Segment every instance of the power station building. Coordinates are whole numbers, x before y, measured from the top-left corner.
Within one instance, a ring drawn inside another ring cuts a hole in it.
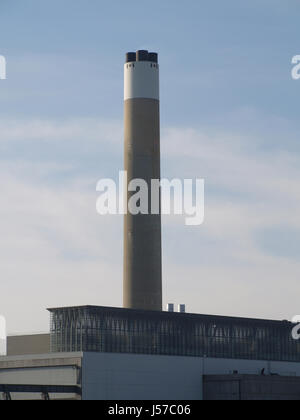
[[[292,335],[293,324],[287,322],[203,315],[126,309],[116,308],[87,306],[81,307],[49,309],[51,316],[51,330],[50,339],[52,352],[91,352],[140,354],[193,357],[201,357],[231,359],[292,362],[300,362],[300,341],[293,340]]]
[[[0,358],[0,393],[2,399],[105,400],[173,400],[177,401],[190,400],[300,400],[300,342],[293,339],[291,334],[294,324],[284,321],[276,321],[128,309],[87,306],[50,309],[51,319],[50,336],[8,337],[8,355]],[[46,352],[40,355],[41,347]]]
[[[162,279],[161,216],[160,200],[155,214],[126,214],[124,226],[124,308],[89,306],[50,309],[50,334],[40,336],[8,337],[7,356],[0,358],[0,394],[2,399],[137,400],[300,400],[300,342],[292,338],[293,324],[287,321],[275,321],[193,314],[162,311]],[[137,177],[150,184],[153,179],[160,179],[159,68],[157,54],[146,51],[126,54],[125,73],[125,168],[128,174],[128,184]],[[132,196],[130,191],[126,198],[127,206]]]

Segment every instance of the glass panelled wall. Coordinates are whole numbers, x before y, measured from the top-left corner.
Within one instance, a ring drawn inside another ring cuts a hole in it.
[[[168,355],[259,360],[287,361],[300,362],[300,342],[293,340],[292,333],[293,323],[285,322],[249,319],[175,313],[139,311],[115,308],[94,307],[81,307],[50,309],[51,317],[51,352],[101,352]]]

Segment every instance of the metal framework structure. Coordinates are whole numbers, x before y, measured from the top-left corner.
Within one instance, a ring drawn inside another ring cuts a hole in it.
[[[79,307],[49,309],[51,316],[51,352],[105,352],[201,357],[300,362],[300,342],[292,339],[292,328],[295,326],[287,321],[276,321],[176,313],[144,311],[116,308],[87,306]]]

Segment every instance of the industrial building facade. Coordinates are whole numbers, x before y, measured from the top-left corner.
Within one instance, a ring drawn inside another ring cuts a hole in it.
[[[89,306],[51,309],[50,336],[8,338],[8,356],[0,358],[0,396],[5,399],[102,400],[155,400],[159,401],[214,400],[300,400],[300,343],[292,338],[291,332],[294,325],[286,321],[274,321],[151,311]],[[37,354],[41,348],[50,344],[50,349],[46,354]]]
[[[15,337],[8,338],[8,355],[0,358],[0,399],[109,400],[154,400],[161,401],[208,400],[287,399],[300,400],[300,342],[292,339],[293,324],[286,322],[167,312],[162,312],[161,204],[160,199],[156,214],[126,214],[124,228],[124,309],[90,306],[50,309],[50,335]],[[125,144],[125,169],[128,175],[128,183],[138,177],[149,184],[154,179],[160,179],[160,115],[158,54],[142,50],[135,53],[127,53],[124,70]],[[126,198],[127,208],[132,194],[131,189]]]
[[[27,400],[78,400],[127,401],[138,400],[147,401],[152,400],[159,401],[238,400],[281,400],[300,400],[300,363],[266,361],[173,356],[145,355],[109,353],[82,353],[53,353],[41,355],[0,357],[0,399]]]
[[[50,335],[10,337],[7,344],[8,356],[0,358],[0,399],[59,400],[155,400],[159,401],[214,400],[300,400],[300,342],[292,339],[293,324],[286,322],[201,315],[90,306],[50,309]],[[39,354],[42,348],[46,354]]]
[[[292,335],[293,324],[287,322],[203,315],[148,311],[102,307],[87,306],[81,307],[50,309],[51,317],[51,351],[56,352],[95,352],[140,354],[237,359],[296,362],[300,362],[300,341],[293,340]]]
[[[291,332],[294,325],[287,322],[175,313],[89,306],[51,309],[51,331],[49,336],[9,338],[8,343],[9,355],[0,359],[0,393],[2,399],[99,400],[155,400],[159,401],[214,400],[300,400],[300,355],[299,342],[292,339]],[[36,354],[42,345],[46,346],[50,342],[51,349],[45,354]],[[25,350],[33,355],[21,354]]]

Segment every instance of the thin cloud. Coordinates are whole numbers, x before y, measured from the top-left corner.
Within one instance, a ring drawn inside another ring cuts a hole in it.
[[[100,121],[96,119],[46,120],[0,121],[1,136],[0,147],[6,154],[1,163],[0,251],[2,288],[0,299],[1,311],[8,318],[10,331],[31,330],[46,330],[49,325],[45,307],[84,304],[121,305],[122,273],[122,219],[117,217],[101,217],[96,214],[96,183],[100,177],[109,175],[106,170],[116,175],[122,164],[122,124],[118,121]],[[239,134],[208,132],[203,133],[199,130],[170,127],[163,134],[163,177],[174,174],[178,177],[204,177],[206,181],[206,217],[204,225],[193,229],[185,227],[179,217],[164,217],[164,283],[166,300],[186,303],[191,311],[235,315],[286,318],[299,311],[297,294],[300,265],[293,254],[275,255],[267,240],[262,247],[261,233],[283,224],[294,230],[299,229],[299,191],[300,173],[299,157],[290,153],[250,153],[241,144],[243,140]],[[94,157],[95,153],[99,154],[99,163],[89,171],[87,165]],[[18,153],[19,149],[34,145],[35,154]],[[57,162],[55,145],[73,153],[63,153]],[[84,154],[86,159],[80,168],[73,163],[82,160]],[[11,302],[24,309],[17,312]],[[109,168],[104,165],[109,154]],[[44,182],[48,175],[52,182]]]

